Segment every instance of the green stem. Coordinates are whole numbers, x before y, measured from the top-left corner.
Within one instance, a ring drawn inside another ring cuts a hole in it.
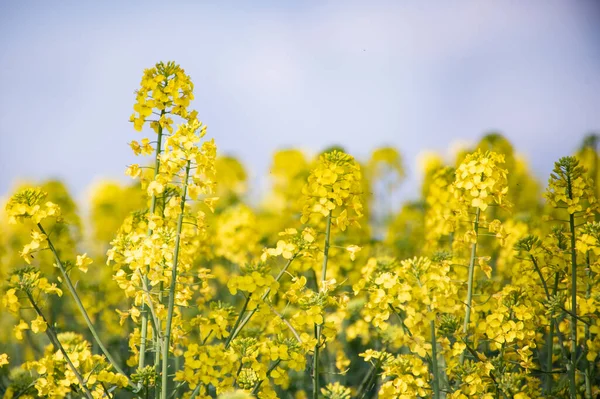
[[[440,399],[439,374],[437,358],[437,345],[435,325],[435,321],[431,319],[430,324],[431,334],[432,356],[432,360],[431,358],[433,372],[434,376],[433,379],[433,383],[434,399]]]
[[[316,344],[314,349],[313,364],[313,384],[312,399],[318,399],[319,391],[319,353],[321,342],[321,325],[315,325],[315,332]],[[327,216],[324,249],[324,253],[321,276],[321,288],[324,289],[326,278],[327,267],[331,233],[331,224],[332,214],[331,210]],[[322,323],[326,323],[324,319]]]
[[[477,208],[474,222],[475,242],[472,244],[470,260],[468,272],[468,285],[467,300],[465,310],[465,317],[463,327],[463,333],[465,336],[465,340],[468,344],[468,330],[470,319],[472,302],[473,290],[474,275],[475,263],[477,244],[479,224],[480,212],[480,208]],[[463,365],[465,357],[465,352],[463,351],[460,356],[460,364]]]
[[[571,235],[571,313],[571,364],[572,368],[570,374],[570,391],[572,399],[576,399],[576,381],[577,359],[577,267],[576,248],[575,227],[574,214],[569,214],[569,223]]]
[[[243,327],[250,321],[251,317],[255,314],[258,309],[258,305],[240,322],[238,327],[233,329],[232,330],[230,337],[229,336],[225,348],[227,349],[231,343],[232,340],[236,338],[238,334],[242,331]],[[275,281],[279,281],[285,273],[294,259],[295,259],[295,254],[286,264],[275,278]],[[270,287],[265,292],[261,298],[261,301],[264,301],[270,292]]]
[[[270,366],[266,373],[267,379],[269,378],[270,374],[277,366],[281,361],[281,359],[278,359],[277,361]],[[253,389],[251,393],[252,395],[256,396],[264,380],[260,380]]]
[[[548,352],[546,362],[546,387],[545,389],[547,394],[550,394],[552,390],[553,378],[552,374],[553,362],[553,351],[554,329],[554,323],[555,321],[553,315],[550,316],[549,331],[546,340],[546,347]],[[547,299],[549,300],[551,299],[551,295],[544,277],[535,257],[530,254],[530,259],[540,279]],[[556,293],[558,281],[557,276],[555,279],[555,285],[554,292]]]
[[[91,393],[87,387],[83,378],[70,359],[66,351],[58,339],[57,335],[51,325],[48,321],[43,314],[41,310],[37,305],[32,296],[30,292],[26,291],[25,292],[29,300],[36,312],[43,320],[47,324],[46,333],[51,342],[55,348],[55,349],[60,351],[67,362],[71,370],[75,375],[81,387],[88,399],[94,399]]]
[[[65,281],[66,285],[86,323],[93,337],[101,350],[113,367],[118,373],[127,376],[111,355],[102,342],[83,304],[80,299],[64,266],[59,257],[55,247],[40,222],[37,225],[41,233],[45,235],[49,248],[53,254],[57,265]],[[136,388],[129,379],[128,380],[130,385],[134,388]]]
[[[175,297],[175,293],[180,244],[182,228],[189,177],[191,165],[189,159],[186,168],[181,201],[180,213],[178,218],[172,269],[167,311],[167,317],[162,347],[162,384],[161,386],[162,398],[167,398],[168,386],[168,374],[169,352],[171,332],[174,307]]]
[[[241,311],[239,314],[237,319],[226,342],[225,347],[228,348],[233,338],[233,332],[236,331],[240,323],[250,301],[252,294],[251,292],[246,298]]]
[[[362,381],[356,394],[355,398],[360,399],[364,398],[364,397],[368,392],[373,382],[373,380],[377,378],[377,372],[380,367],[382,363],[382,357],[380,357],[365,376]]]
[[[140,351],[138,367],[141,371],[145,366],[145,358],[147,337],[148,321],[148,308],[151,304],[146,305],[146,303],[142,301],[141,322],[141,332]],[[154,179],[158,175],[160,166],[160,153],[161,153],[163,129],[160,123],[157,134],[157,141],[155,153]],[[149,213],[150,217],[154,215],[156,207],[156,196],[153,192],[151,199],[151,203]],[[143,289],[147,291],[148,289],[148,277],[146,275],[142,277]],[[147,237],[152,236],[152,229],[148,228]],[[158,326],[154,326],[155,336],[158,336]],[[161,110],[161,118],[164,114],[165,110]],[[152,298],[148,298],[149,302]]]
[[[546,370],[547,374],[546,387],[546,393],[549,394],[552,392],[553,377],[552,373],[553,367],[553,358],[554,330],[553,326],[554,322],[552,315],[549,325],[549,331],[547,337],[546,345],[547,349]]]
[[[195,399],[199,393],[200,389],[201,389],[202,383],[200,382],[195,388],[192,393],[190,397],[190,399]]]
[[[158,332],[154,337],[154,365],[157,375],[159,374],[161,366],[161,358],[163,338]],[[162,280],[159,284],[159,287],[157,299],[158,304],[162,304],[163,292],[163,284]],[[161,391],[156,385],[155,390],[155,399],[161,399]],[[158,319],[156,327],[158,331],[162,331],[162,324],[160,319]]]
[[[585,389],[585,395],[586,399],[592,399],[592,379],[591,377],[593,364],[587,360],[586,356],[588,352],[588,345],[587,343],[590,338],[590,327],[586,323],[584,332],[585,336],[585,342],[583,356],[584,354],[584,367]],[[591,295],[591,286],[590,281],[592,277],[592,274],[590,262],[590,253],[589,250],[586,254],[586,262],[587,276],[588,278],[586,284],[586,299],[589,299]]]

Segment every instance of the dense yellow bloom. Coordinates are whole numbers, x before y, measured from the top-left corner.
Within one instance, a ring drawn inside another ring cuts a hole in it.
[[[335,150],[324,154],[320,158],[316,168],[312,170],[302,191],[303,196],[302,223],[306,223],[310,220],[318,220],[332,214],[333,223],[343,231],[352,223],[358,223],[356,219],[362,217],[361,188],[360,184],[361,178],[360,167],[350,155]]]
[[[136,130],[141,131],[148,117],[152,115],[153,110],[163,111],[159,119],[151,123],[151,127],[157,132],[159,127],[164,128],[172,132],[172,119],[166,115],[171,114],[193,119],[196,114],[188,112],[187,107],[194,98],[193,91],[193,84],[185,71],[173,62],[165,63],[159,62],[155,67],[145,70],[141,81],[140,88],[137,92],[134,113],[130,119]],[[138,145],[132,145],[135,152]]]
[[[505,197],[508,191],[507,175],[507,171],[500,166],[504,163],[504,156],[491,152],[485,152],[477,151],[474,153],[468,154],[456,170],[456,179],[453,185],[455,198],[465,202],[472,206],[485,211],[490,204],[506,205]]]
[[[71,361],[81,374],[86,375],[87,388],[100,398],[103,392],[110,387],[122,387],[127,386],[127,377],[113,372],[102,356],[92,354],[90,346],[81,336],[71,333],[63,333],[58,335],[58,340],[65,349]],[[50,344],[45,348],[43,357],[38,360],[27,362],[23,367],[27,370],[34,370],[39,376],[35,383],[35,388],[40,396],[56,398],[64,398],[74,393],[73,388],[79,385],[78,379],[68,365],[66,360],[61,352],[57,350]]]
[[[60,215],[59,210],[56,205],[51,202],[43,202],[47,195],[48,194],[39,189],[25,189],[13,195],[6,205],[6,211],[9,217],[9,223],[13,223],[22,222],[26,219],[32,219],[36,224],[39,223],[48,216],[53,216],[57,217]]]
[[[545,195],[550,205],[556,207],[561,206],[565,206],[569,214],[586,211],[588,213],[592,212],[596,204],[596,199],[590,182],[585,175],[585,169],[581,166],[575,157],[564,157],[557,162],[549,180],[548,187]]]
[[[595,197],[600,170],[596,139],[584,146],[577,156],[560,159],[550,179],[544,207],[536,180],[506,139],[491,133],[472,149],[464,148],[449,167],[440,155],[429,156],[419,197],[398,205],[392,193],[405,175],[401,152],[391,147],[376,148],[364,166],[341,150],[329,150],[314,158],[292,148],[275,152],[270,171],[270,188],[256,201],[246,198],[248,177],[243,164],[231,156],[217,156],[217,144],[206,137],[207,127],[190,107],[194,96],[191,78],[175,63],[160,63],[144,72],[131,119],[136,130],[149,126],[152,137],[139,137],[128,144],[135,155],[149,157],[129,166],[126,173],[135,180],[129,186],[108,182],[97,185],[89,197],[90,225],[83,231],[75,205],[61,183],[49,182],[38,188],[20,188],[6,202],[0,218],[0,278],[2,282],[1,341],[0,367],[11,361],[12,370],[3,369],[2,382],[5,398],[72,398],[90,395],[93,399],[126,397],[275,399],[279,397],[345,399],[354,397],[460,399],[597,397],[600,393],[600,298],[597,291],[600,273],[600,225]],[[365,229],[347,229],[364,217]],[[90,342],[69,330],[81,332],[97,342]]]

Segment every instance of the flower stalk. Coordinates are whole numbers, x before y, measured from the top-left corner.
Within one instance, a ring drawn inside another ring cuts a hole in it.
[[[431,320],[430,323],[431,336],[432,354],[431,360],[433,373],[433,385],[434,399],[440,399],[440,383],[439,385],[440,377],[437,355],[437,344],[435,324],[435,320]]]
[[[85,394],[88,399],[94,399],[86,384],[82,376],[72,362],[63,346],[60,342],[58,338],[56,333],[40,309],[29,291],[25,290],[25,292],[29,300],[37,314],[41,317],[46,325],[46,333],[49,339],[55,348],[55,349],[60,351],[65,359],[69,367],[76,377],[79,383],[82,390]]]
[[[477,206],[474,223],[475,241],[472,245],[469,265],[468,272],[468,280],[467,297],[465,309],[465,315],[463,327],[463,331],[462,331],[465,336],[465,340],[468,344],[468,329],[470,321],[472,302],[473,293],[474,275],[475,264],[477,245],[478,234],[479,228],[480,210]],[[465,356],[465,352],[463,351],[460,356],[460,364],[464,363]]]
[[[149,303],[142,302],[141,317],[141,330],[140,351],[138,367],[141,371],[145,366],[145,360],[146,346],[148,331],[148,308],[152,306],[151,304],[148,289],[149,283],[147,275],[142,276],[143,288],[148,294],[148,299]],[[163,129],[161,125],[159,125],[157,136],[157,141],[155,155],[154,178],[158,175],[160,167],[160,155],[162,147],[162,143]],[[150,217],[154,215],[156,207],[156,196],[153,192],[149,212]],[[154,325],[155,337],[158,337],[159,327],[158,325]],[[149,226],[147,235],[152,236],[152,230]],[[161,110],[161,117],[164,115],[165,111]]]
[[[575,223],[575,218],[573,213],[569,213],[569,222],[571,250],[571,323],[571,369],[569,374],[570,392],[572,399],[576,399],[577,346],[577,261],[576,246]],[[571,176],[567,173],[567,190],[569,198],[572,199]]]
[[[37,222],[37,226],[42,234],[46,235],[46,239],[49,248],[53,254],[57,265],[65,281],[65,283],[87,325],[87,326],[98,346],[116,371],[121,374],[126,375],[107,349],[101,340],[73,284],[59,256],[57,251],[48,235],[41,224]],[[129,381],[130,385],[135,388],[135,386]]]
[[[317,399],[319,391],[319,356],[321,336],[322,331],[321,325],[315,325],[315,337],[317,342],[314,349],[313,364],[313,388],[312,395],[313,399]],[[331,224],[332,212],[330,211],[326,220],[326,227],[324,249],[324,254],[321,275],[321,288],[324,289],[326,278],[327,267],[330,243],[331,229]]]
[[[236,320],[237,328],[235,324],[233,329],[232,327],[231,333],[226,342],[225,348],[228,349],[232,341],[236,338],[258,309],[256,306],[241,322],[238,322]],[[279,281],[285,273],[295,258],[295,256],[290,259],[287,262],[280,272],[278,274],[275,279],[276,282],[280,282]],[[267,297],[271,290],[269,287],[262,296],[260,301],[264,301]],[[239,317],[241,318],[244,312],[242,312]]]
[[[177,282],[177,269],[179,257],[180,244],[187,192],[189,175],[191,166],[189,159],[186,166],[182,195],[181,200],[180,213],[178,217],[173,263],[169,291],[167,310],[167,317],[163,339],[162,348],[162,384],[161,386],[162,398],[167,398],[168,386],[168,376],[169,354],[170,343],[175,297],[175,290]]]

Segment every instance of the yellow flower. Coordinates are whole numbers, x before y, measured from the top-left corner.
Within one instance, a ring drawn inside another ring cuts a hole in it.
[[[2,353],[1,355],[0,353],[0,367],[1,367],[5,365],[9,364],[9,358],[7,354],[6,353]]]
[[[455,198],[460,201],[468,203],[471,206],[485,211],[489,205],[496,204],[504,206],[508,206],[505,198],[508,191],[507,171],[500,166],[505,162],[504,156],[490,151],[484,153],[479,150],[475,152],[467,155],[456,171],[456,179],[452,186],[454,191]]]
[[[312,170],[302,191],[301,202],[303,206],[301,222],[306,224],[311,218],[315,223],[332,213],[332,223],[343,231],[351,223],[359,223],[355,220],[362,216],[361,187],[361,177],[360,167],[352,156],[338,151],[333,151],[324,154],[320,157],[316,168]],[[354,210],[354,217],[349,217],[348,210]],[[334,215],[334,210],[340,210]]]
[[[360,251],[362,248],[356,245],[350,245],[346,247],[346,252],[347,250],[350,254],[350,257],[353,262],[356,258],[356,253]]]
[[[77,255],[76,261],[76,265],[82,272],[87,273],[88,269],[88,266],[92,263],[93,263],[92,259],[91,259],[87,257],[87,253],[82,254],[84,255]]]
[[[29,325],[23,320],[21,319],[19,323],[13,329],[16,339],[20,341],[24,339],[23,331],[29,329]]]
[[[45,332],[47,328],[47,324],[46,323],[41,316],[39,316],[31,322],[31,331],[35,333]]]
[[[16,295],[16,289],[12,288],[6,292],[2,299],[3,305],[8,308],[11,312],[15,313],[19,311],[20,307],[19,300],[17,296]]]

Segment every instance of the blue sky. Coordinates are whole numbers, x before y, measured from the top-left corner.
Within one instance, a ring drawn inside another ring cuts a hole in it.
[[[385,144],[396,145],[404,155],[412,175],[405,189],[408,197],[416,185],[416,155],[425,149],[446,152],[457,140],[473,141],[492,129],[504,133],[529,161],[537,175],[545,179],[557,157],[571,153],[586,133],[600,130],[600,3],[593,1],[397,1],[209,2],[167,2],[4,1],[0,3],[0,81],[0,195],[6,195],[17,179],[39,179],[53,177],[64,179],[77,197],[82,195],[90,184],[104,177],[125,180],[124,168],[135,160],[126,143],[142,137],[128,122],[142,70],[160,60],[176,60],[194,79],[197,98],[194,105],[222,153],[237,155],[247,166],[255,182],[267,173],[272,151],[294,145],[313,152],[337,143],[359,158],[366,158],[374,147]]]

